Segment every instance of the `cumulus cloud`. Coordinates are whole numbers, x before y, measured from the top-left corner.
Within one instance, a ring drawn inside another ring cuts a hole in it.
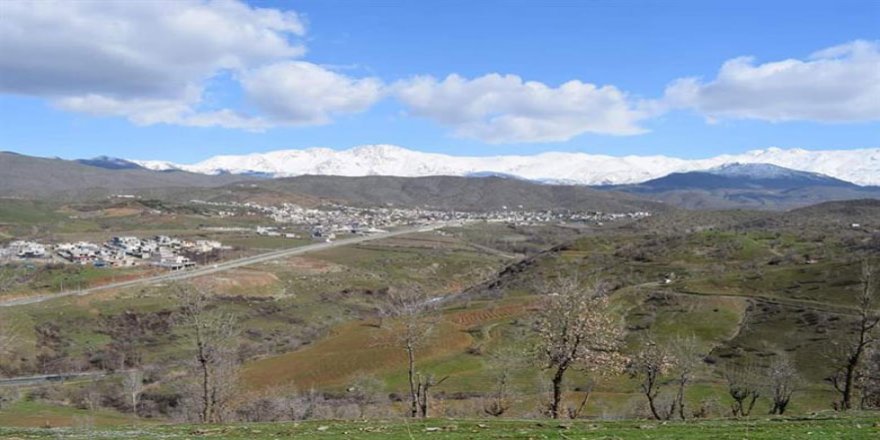
[[[682,78],[670,84],[660,100],[638,100],[612,85],[597,86],[577,79],[555,86],[510,75],[490,74],[473,78],[419,76],[401,80],[388,86],[375,77],[360,78],[341,73],[344,69],[327,67],[304,61],[306,24],[297,12],[249,6],[240,0],[109,1],[89,0],[0,1],[0,93],[41,97],[59,109],[90,114],[123,117],[138,125],[167,124],[202,127],[215,126],[258,131],[280,125],[310,125],[330,123],[336,116],[364,111],[388,94],[398,100],[410,115],[428,118],[451,128],[456,135],[493,143],[566,141],[581,134],[633,135],[645,132],[640,123],[674,108],[691,108],[710,118],[748,118],[774,121],[803,120],[829,122],[880,121],[880,42],[857,41],[822,50],[803,60],[793,59],[758,64],[752,57],[735,58],[725,62],[714,79]],[[211,103],[206,88],[218,77],[239,87],[252,115]]]
[[[115,116],[124,117],[138,125],[166,124],[197,127],[209,127],[216,126],[241,129],[252,131],[263,131],[272,125],[260,117],[245,117],[232,110],[224,109],[209,111],[198,111],[193,108],[198,102],[197,98],[180,100],[176,99],[145,99],[141,98],[119,99],[93,94],[54,99],[53,103],[56,107],[64,110],[90,114],[98,116]]]
[[[292,41],[305,34],[305,24],[296,12],[254,8],[234,0],[127,1],[123,2],[91,1],[47,1],[31,2],[5,0],[0,18],[0,92],[45,97],[61,108],[92,113],[125,116],[139,123],[183,123],[191,125],[256,126],[253,120],[234,115],[231,110],[218,110],[200,114],[193,109],[199,101],[206,80],[224,70],[239,71],[302,55],[305,51],[303,46]]]
[[[818,51],[805,60],[790,59],[759,64],[751,57],[734,58],[724,63],[716,77],[707,83],[697,78],[683,78],[674,82],[666,89],[664,103],[671,108],[693,108],[710,119],[725,118],[737,118],[776,121],[803,120],[825,122],[851,122],[880,120],[880,46],[879,42],[856,41]]]
[[[519,76],[491,74],[469,80],[453,73],[441,81],[427,75],[396,83],[394,93],[411,114],[432,119],[452,127],[459,136],[475,138],[494,143],[515,142],[541,142],[564,141],[584,133],[623,135],[639,134],[645,131],[637,125],[645,115],[623,92],[612,86],[599,86],[575,80],[567,82],[555,88],[536,81],[523,81]]]
[[[378,79],[372,78],[355,79],[338,73],[318,65],[302,61],[290,61],[264,66],[245,73],[240,79],[247,98],[276,122],[293,125],[308,125],[329,123],[334,115],[359,112],[371,107],[382,95],[382,83]]]

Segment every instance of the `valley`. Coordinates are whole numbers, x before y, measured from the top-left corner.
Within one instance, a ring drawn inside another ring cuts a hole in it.
[[[830,203],[788,212],[663,210],[641,215],[529,219],[521,213],[492,221],[485,211],[454,211],[470,220],[437,218],[437,211],[421,210],[436,221],[311,244],[278,235],[230,239],[279,215],[247,202],[164,202],[158,214],[155,201],[124,200],[128,215],[98,216],[83,213],[120,209],[113,198],[84,205],[32,205],[30,216],[6,215],[4,231],[30,231],[40,237],[86,238],[98,234],[125,234],[162,225],[155,233],[193,234],[235,244],[242,249],[204,267],[54,294],[24,295],[3,300],[0,318],[18,333],[14,357],[3,363],[5,376],[107,372],[103,377],[0,389],[8,415],[36,404],[53,415],[26,424],[75,425],[90,393],[101,396],[98,404],[108,412],[94,420],[104,423],[131,423],[124,402],[112,400],[128,371],[144,371],[147,387],[136,410],[140,419],[162,421],[184,416],[187,367],[186,329],[177,322],[179,288],[204,291],[210,308],[234,316],[240,331],[232,342],[240,373],[228,417],[254,421],[284,420],[284,405],[314,407],[320,418],[345,418],[361,413],[382,417],[404,409],[407,383],[405,352],[397,345],[393,330],[401,318],[389,309],[399,292],[419,292],[432,332],[417,354],[417,370],[444,380],[431,390],[432,414],[447,417],[480,417],[496,394],[496,356],[534,344],[532,330],[546,296],[543,280],[575,274],[602,283],[627,332],[623,352],[634,358],[647,340],[665,343],[687,336],[695,339],[700,362],[685,398],[688,410],[711,418],[728,413],[726,370],[745,363],[768,369],[774,359],[791,359],[801,381],[790,407],[792,414],[826,413],[837,397],[826,379],[834,370],[826,347],[846,334],[856,314],[860,264],[877,259],[880,204],[869,200]],[[636,378],[622,373],[600,378],[575,370],[567,382],[566,405],[574,405],[591,390],[584,417],[646,417]],[[546,394],[545,371],[523,351],[508,369],[506,416],[540,417]],[[70,212],[70,206],[80,206],[71,223],[57,220]],[[759,398],[755,412],[768,411],[769,401]],[[229,210],[239,210],[243,215],[218,217]],[[299,225],[298,235],[315,227]],[[264,200],[253,187],[247,194]],[[92,230],[94,221],[108,229]],[[264,212],[260,219],[245,212]]]
[[[880,0],[707,2],[698,0],[558,1],[0,0],[0,439],[146,440],[417,439],[629,440],[880,439]]]

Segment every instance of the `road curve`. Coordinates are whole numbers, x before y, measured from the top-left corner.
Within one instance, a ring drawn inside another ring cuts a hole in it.
[[[69,296],[85,296],[99,291],[160,283],[181,280],[208,275],[236,268],[287,257],[319,251],[337,247],[349,245],[419,232],[429,232],[452,224],[443,222],[430,225],[406,228],[388,232],[342,239],[331,242],[324,242],[270,252],[228,261],[190,270],[171,272],[164,274],[98,286],[80,290],[72,290],[49,294],[0,301],[0,307],[9,307],[33,304]]]

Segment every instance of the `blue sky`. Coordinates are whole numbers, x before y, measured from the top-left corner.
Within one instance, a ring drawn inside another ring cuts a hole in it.
[[[880,1],[791,2],[619,1],[480,2],[451,0],[430,2],[307,0],[303,1],[193,2],[59,4],[52,23],[27,3],[0,4],[0,148],[26,154],[77,158],[101,155],[192,162],[216,155],[323,146],[339,149],[370,143],[391,143],[418,150],[464,155],[529,154],[545,151],[578,151],[616,155],[657,154],[696,158],[773,146],[818,149],[880,148]],[[88,36],[66,20],[76,16],[91,22]],[[125,37],[105,23],[131,23],[133,34]],[[271,39],[241,33],[244,25],[259,29]]]

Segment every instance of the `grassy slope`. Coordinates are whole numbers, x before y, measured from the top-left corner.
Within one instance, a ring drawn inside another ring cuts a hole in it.
[[[690,408],[704,398],[717,395],[726,407],[726,394],[718,366],[747,357],[765,358],[790,350],[809,386],[797,394],[791,409],[796,413],[827,409],[832,397],[822,378],[826,372],[819,360],[825,343],[841,331],[840,323],[856,289],[857,260],[848,241],[856,232],[844,231],[841,237],[811,230],[768,231],[760,229],[737,232],[700,231],[664,236],[625,231],[585,237],[559,251],[546,254],[524,270],[501,280],[507,298],[501,302],[474,302],[469,307],[446,311],[439,335],[441,343],[419,361],[422,371],[451,376],[436,392],[489,391],[490,383],[483,357],[466,352],[477,343],[490,350],[511,340],[507,336],[521,328],[529,310],[494,317],[491,311],[519,301],[529,303],[530,281],[570,266],[620,281],[625,287],[614,294],[631,330],[630,347],[646,332],[661,340],[679,334],[695,334],[718,364],[703,371],[689,394]],[[306,348],[248,364],[245,377],[253,385],[265,387],[297,381],[300,389],[313,385],[329,390],[340,390],[358,373],[365,370],[385,381],[388,392],[404,390],[404,365],[395,351],[384,345],[358,313],[369,310],[371,300],[356,289],[374,289],[401,281],[416,281],[441,295],[474,282],[473,274],[458,280],[454,279],[476,264],[497,265],[499,261],[438,239],[426,244],[423,239],[325,252],[314,256],[321,264],[262,265],[254,269],[275,273],[280,281],[248,292],[265,296],[286,285],[294,295],[281,296],[275,302],[281,309],[268,315],[254,312],[254,303],[228,303],[246,316],[246,326],[270,334],[291,334],[300,330],[301,324],[291,325],[291,316],[334,329]],[[635,384],[622,376],[602,383],[586,414],[596,417],[609,409],[622,409],[640,399]],[[86,310],[60,312],[56,309],[28,314],[35,320],[78,318],[80,324],[99,310],[102,314],[145,305],[125,299],[75,305]],[[524,397],[517,407],[523,413],[533,410],[541,396],[536,384],[536,369],[522,373],[517,388]],[[663,286],[657,281],[670,272],[677,274],[673,283]],[[816,264],[803,264],[805,253],[820,261]],[[769,265],[770,260],[790,255],[796,258]],[[575,385],[584,379],[572,374],[571,383]],[[810,313],[821,315],[818,324]],[[765,413],[761,406],[754,413]]]
[[[132,425],[136,419],[129,415],[125,415],[111,410],[92,411],[64,406],[28,401],[21,401],[3,408],[0,412],[0,438],[6,438],[2,427],[7,426],[32,427],[67,427],[81,425],[109,426],[118,425]]]

